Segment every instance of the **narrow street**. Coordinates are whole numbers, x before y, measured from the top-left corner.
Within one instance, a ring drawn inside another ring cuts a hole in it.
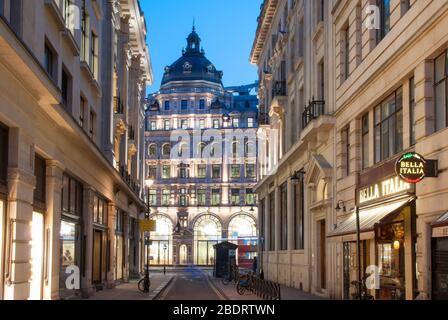
[[[158,300],[225,300],[224,296],[215,288],[209,280],[206,272],[196,267],[191,267],[177,272],[173,280],[163,293],[159,296]]]

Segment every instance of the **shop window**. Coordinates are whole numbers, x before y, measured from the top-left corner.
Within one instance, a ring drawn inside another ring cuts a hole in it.
[[[215,261],[214,251],[215,251],[213,246],[221,241],[222,231],[222,226],[219,220],[215,216],[209,215],[203,215],[198,218],[194,226],[194,245],[195,251],[194,260],[195,264],[200,265],[213,265]]]
[[[375,118],[375,163],[388,159],[403,150],[403,123],[402,100],[402,92],[401,88],[387,98],[381,105],[380,105],[375,108],[374,116]]]
[[[173,242],[172,235],[173,225],[171,221],[168,217],[162,215],[158,215],[152,218],[152,219],[156,221],[156,231],[151,233],[150,255],[152,258],[149,264],[156,265],[167,265],[172,264]]]

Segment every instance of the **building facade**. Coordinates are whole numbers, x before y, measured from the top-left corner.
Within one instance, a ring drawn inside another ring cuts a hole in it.
[[[194,29],[187,39],[187,46],[179,59],[170,66],[166,67],[160,90],[149,97],[146,118],[146,162],[149,178],[155,181],[148,191],[152,219],[156,220],[157,231],[151,234],[150,258],[153,265],[214,265],[214,245],[226,240],[239,244],[238,261],[241,266],[250,267],[257,250],[257,211],[252,188],[257,181],[256,132],[258,125],[257,97],[250,94],[250,86],[235,87],[228,90],[222,84],[222,73],[206,58],[199,36]]]
[[[142,12],[136,0],[110,1],[41,1],[1,0],[0,5],[0,129],[0,260],[0,299],[63,299],[73,295],[91,296],[98,288],[111,287],[138,274],[141,266],[140,243],[137,220],[144,209],[142,182],[144,175],[144,104],[146,85],[152,81],[151,64],[146,43],[146,28]]]
[[[264,121],[260,126],[260,135],[278,137],[275,145],[264,146],[268,154],[260,168],[263,177],[255,189],[260,199],[260,235],[265,238],[262,265],[269,279],[335,299],[356,299],[356,282],[363,278],[369,293],[377,299],[447,299],[447,187],[446,183],[447,91],[446,73],[448,40],[446,32],[448,17],[448,3],[444,1],[363,0],[359,1],[284,1],[266,0],[263,4],[251,58],[259,67],[260,83],[260,108]],[[438,163],[438,176],[418,183],[408,183],[397,175],[395,165],[400,158],[415,153]],[[355,221],[359,213],[359,230]],[[288,124],[301,123],[300,128]]]

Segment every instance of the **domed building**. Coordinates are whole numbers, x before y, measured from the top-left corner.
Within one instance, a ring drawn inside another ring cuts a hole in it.
[[[223,73],[206,57],[201,45],[201,39],[193,26],[181,57],[165,69],[160,90],[148,97],[146,115],[146,164],[147,176],[154,181],[148,192],[151,218],[157,221],[157,231],[151,233],[150,260],[152,265],[214,265],[214,245],[223,241],[230,241],[240,246],[238,250],[238,264],[249,268],[257,251],[257,209],[252,189],[257,181],[256,132],[258,125],[258,101],[256,95],[249,94],[258,84],[225,89],[223,85]],[[236,161],[236,150],[242,150]]]

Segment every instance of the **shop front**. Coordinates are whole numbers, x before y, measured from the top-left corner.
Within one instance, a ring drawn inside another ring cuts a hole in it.
[[[343,251],[343,298],[348,299],[357,299],[357,287],[358,281],[362,281],[375,299],[382,300],[402,300],[415,298],[416,279],[415,260],[416,230],[416,211],[414,185],[404,181],[397,176],[393,169],[395,162],[391,162],[381,167],[374,169],[364,175],[360,175],[360,183],[357,192],[357,206],[329,235],[329,241],[342,243]],[[357,216],[359,216],[359,228],[358,230]],[[358,231],[360,243],[358,247]]]
[[[448,212],[447,212],[434,222],[432,226],[433,227],[432,234],[432,300],[448,300]]]
[[[105,283],[107,279],[107,271],[108,267],[107,263],[108,259],[108,247],[107,226],[107,202],[101,197],[95,194],[94,199],[93,226],[93,244],[92,283],[95,285],[101,285]]]

